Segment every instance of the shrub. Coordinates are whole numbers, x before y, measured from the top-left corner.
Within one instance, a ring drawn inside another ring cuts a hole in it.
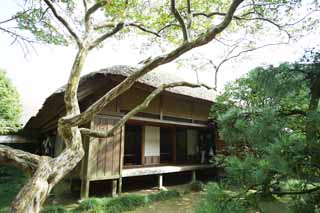
[[[100,201],[98,200],[100,199],[94,198],[90,198],[88,199],[87,199],[81,202],[77,209],[77,210],[82,211],[99,212],[101,209],[102,205]]]
[[[249,211],[247,210],[245,200],[241,199],[238,197],[227,192],[221,187],[217,184],[208,184],[208,192],[205,196],[204,198],[199,204],[196,209],[196,213],[233,213],[235,212],[240,213],[244,213]]]
[[[120,197],[111,200],[103,205],[103,208],[104,212],[111,213],[116,213],[120,212],[133,210],[138,207],[143,206],[146,204],[146,200],[145,196],[135,195],[128,195]]]
[[[189,187],[190,191],[198,192],[203,191],[204,186],[202,182],[200,181],[193,181],[191,182]]]
[[[174,190],[169,190],[171,191],[160,191],[159,193],[155,193],[151,194],[146,197],[148,203],[160,201],[167,200],[175,197],[179,197],[180,195],[180,193]]]
[[[43,209],[42,211],[41,209],[41,213],[66,213],[67,211],[63,206],[59,205],[51,205],[53,206],[48,206],[44,208]]]

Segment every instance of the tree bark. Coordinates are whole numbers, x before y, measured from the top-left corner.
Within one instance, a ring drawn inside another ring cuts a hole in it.
[[[320,97],[320,77],[315,76],[317,77],[311,81],[310,92],[310,98],[308,110],[306,120],[306,138],[308,145],[310,145],[317,141],[318,137],[318,128],[316,122],[315,122],[313,117],[315,113],[317,113]]]

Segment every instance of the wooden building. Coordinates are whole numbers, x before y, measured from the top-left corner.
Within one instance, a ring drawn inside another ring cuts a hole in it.
[[[165,91],[153,101],[147,109],[133,117],[111,138],[93,138],[85,137],[83,140],[86,154],[81,163],[71,175],[73,179],[81,178],[81,198],[88,197],[90,181],[105,180],[112,180],[114,193],[118,185],[118,191],[121,192],[122,178],[146,175],[159,175],[159,187],[162,187],[162,174],[189,171],[195,176],[195,170],[210,168],[209,164],[200,164],[198,144],[201,135],[206,134],[210,137],[212,147],[220,148],[214,128],[208,130],[208,114],[214,100],[214,91],[201,88],[176,87]],[[142,102],[146,96],[161,84],[176,82],[182,80],[167,73],[158,72],[154,71],[146,75],[135,83],[133,87],[116,99],[88,123],[86,127],[102,131],[107,131],[126,113]],[[63,99],[64,86],[46,99],[45,103],[36,116],[31,118],[24,128],[25,132],[41,137],[50,137],[54,142],[54,151],[55,155],[59,154],[63,148],[63,144],[56,132],[58,118],[65,114]],[[114,66],[109,68],[88,74],[82,77],[79,84],[78,97],[81,110],[85,109],[100,97],[132,73],[136,69],[126,66]]]

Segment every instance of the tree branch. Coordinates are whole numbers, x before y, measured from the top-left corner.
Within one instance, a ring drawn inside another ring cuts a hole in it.
[[[112,36],[118,32],[122,29],[123,29],[124,25],[124,24],[125,23],[121,22],[119,23],[110,31],[104,34],[98,38],[93,41],[89,46],[89,50],[90,50],[96,47],[97,46],[106,39]]]
[[[137,28],[142,31],[148,33],[152,34],[158,37],[161,37],[159,33],[151,30],[147,28],[141,24],[140,23],[136,23],[132,22],[133,23],[126,23],[125,22],[124,27],[133,27]],[[94,26],[95,31],[96,30],[104,28],[109,28],[117,26],[112,22],[106,21],[107,22],[102,22]]]
[[[75,39],[78,46],[79,47],[83,46],[82,45],[82,42],[75,31],[71,28],[70,24],[61,16],[58,13],[55,7],[51,2],[50,0],[44,0],[47,5],[50,9],[55,17],[57,18],[60,23],[64,25],[64,26],[74,39]]]
[[[188,42],[189,40],[189,33],[187,28],[181,15],[177,9],[176,8],[175,4],[175,0],[171,0],[171,11],[175,17],[176,19],[179,23],[182,30],[184,42]]]
[[[130,26],[140,29],[140,30],[145,32],[148,33],[152,34],[158,37],[161,37],[159,33],[153,31],[146,28],[142,25],[134,23],[130,23],[125,25]]]
[[[103,132],[94,130],[92,130],[85,128],[80,128],[82,135],[101,138],[109,137],[113,136],[115,131],[122,126],[131,118],[139,112],[147,108],[153,99],[157,97],[160,93],[167,89],[175,87],[183,86],[190,87],[194,88],[203,86],[204,87],[208,89],[212,89],[211,88],[203,84],[194,84],[187,82],[178,82],[174,83],[164,84],[160,86],[149,95],[146,97],[144,101],[129,112],[114,125],[112,129],[107,132]]]
[[[204,45],[211,41],[228,26],[232,19],[232,17],[237,8],[244,0],[233,0],[228,10],[227,14],[221,23],[212,27],[205,33],[201,35],[196,39],[192,41],[183,43],[182,45],[167,54],[155,57],[145,64],[135,72],[129,76],[123,81],[109,91],[103,96],[83,112],[80,114],[72,116],[71,115],[63,117],[58,122],[64,123],[75,126],[88,122],[93,116],[99,112],[108,104],[117,97],[129,89],[130,89],[137,79],[161,65],[169,63],[190,50]]]
[[[96,3],[86,11],[84,20],[85,22],[85,28],[86,32],[89,32],[90,28],[90,18],[93,13],[94,13],[100,8],[106,5],[109,1],[110,0],[101,0],[103,1],[99,1]],[[87,0],[83,0],[84,2]]]
[[[2,145],[0,145],[0,164],[9,165],[13,165],[21,169],[31,175],[37,168],[40,160],[40,156],[23,151],[22,150],[14,149],[8,146]]]
[[[294,195],[303,194],[307,194],[320,190],[320,186],[316,187],[310,189],[299,191],[275,191],[271,192],[272,194],[279,195]]]
[[[223,64],[233,59],[238,57],[243,54],[254,51],[260,49],[270,46],[280,45],[284,44],[288,44],[290,42],[281,42],[277,43],[267,44],[253,48],[248,49],[241,51],[236,54],[231,56],[224,59],[216,66],[214,64],[215,74],[215,89],[217,89],[217,76],[220,69]],[[234,51],[236,47],[235,47],[229,52],[228,56],[229,55]]]

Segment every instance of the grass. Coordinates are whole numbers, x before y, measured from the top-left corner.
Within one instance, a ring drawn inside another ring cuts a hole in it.
[[[115,213],[134,210],[139,207],[147,206],[155,202],[163,201],[178,197],[180,197],[180,193],[174,190],[169,190],[167,191],[162,191],[145,195],[138,195],[130,194],[115,198],[90,198],[81,202],[77,207],[71,210],[66,208],[66,206],[62,205],[49,205],[44,207],[41,212],[44,213],[54,213],[77,212],[85,212],[98,213],[102,212],[109,213]],[[8,166],[0,166],[0,213],[7,212],[11,202],[19,191],[27,179],[24,173],[20,170],[14,167]]]
[[[143,207],[155,202],[162,201],[177,197],[180,197],[180,193],[174,190],[168,191],[162,191],[154,193],[147,195],[136,195],[132,194],[110,199],[100,198],[90,198],[81,202],[77,208],[72,212],[91,212],[98,213],[102,212],[107,213],[118,213],[126,211],[131,211],[139,207]]]
[[[6,166],[0,166],[0,212],[6,212],[8,211],[8,207],[13,199],[19,191],[27,179],[24,173],[20,170],[14,167]]]

